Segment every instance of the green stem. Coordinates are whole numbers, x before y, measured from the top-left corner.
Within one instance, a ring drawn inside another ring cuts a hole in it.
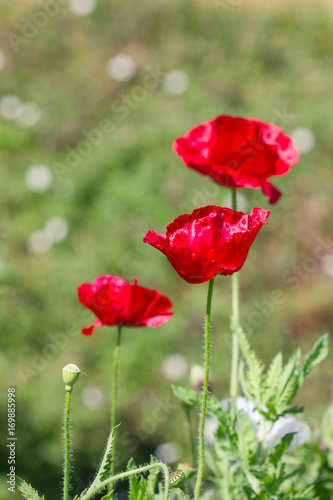
[[[235,417],[235,413],[236,399],[238,394],[239,384],[238,372],[239,370],[239,344],[237,334],[237,330],[240,326],[239,313],[239,290],[238,273],[234,273],[232,276],[232,311],[231,320],[232,342],[232,364],[231,369],[230,392],[232,400],[232,407],[231,414],[233,419]],[[236,190],[234,187],[232,190],[232,209],[237,211],[237,205]]]
[[[63,500],[68,500],[69,490],[69,473],[70,451],[70,446],[69,429],[70,425],[69,422],[70,416],[71,394],[71,390],[66,392],[66,400],[65,417],[64,421],[65,437],[65,445],[64,468],[64,472],[63,495]]]
[[[189,436],[189,440],[191,448],[192,457],[193,463],[196,467],[197,463],[197,459],[196,446],[192,430],[191,423],[190,415],[191,413],[192,407],[188,405],[185,403],[183,406],[185,414],[185,418],[187,426]]]
[[[194,500],[199,500],[201,486],[204,468],[205,451],[204,442],[204,431],[208,397],[209,375],[210,347],[210,335],[211,313],[211,308],[214,280],[213,278],[209,283],[207,298],[205,325],[205,342],[204,365],[204,381],[202,395],[202,403],[199,427],[199,439],[198,462],[198,471],[195,488]]]
[[[85,494],[80,497],[80,500],[88,500],[106,487],[119,480],[124,479],[133,475],[139,474],[147,471],[156,467],[163,469],[165,485],[164,490],[164,500],[169,500],[169,471],[167,466],[162,462],[159,462],[142,467],[128,471],[120,473],[103,481],[97,486],[93,488],[88,490]]]
[[[181,488],[182,493],[184,498],[188,499],[190,500],[190,496],[187,492],[184,486],[183,488]]]
[[[118,370],[119,356],[121,337],[121,327],[119,324],[117,335],[117,342],[114,353],[113,368],[113,377],[112,398],[112,402],[111,425],[111,433],[116,425],[117,415],[117,403],[118,381]],[[112,477],[115,473],[116,445],[116,436],[115,434],[112,450],[112,459],[110,471]]]

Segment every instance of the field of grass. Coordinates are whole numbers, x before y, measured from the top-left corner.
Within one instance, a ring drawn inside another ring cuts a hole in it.
[[[76,298],[76,286],[103,274],[115,274],[168,295],[174,304],[174,319],[158,329],[127,329],[123,336],[120,375],[120,468],[133,453],[137,463],[146,462],[159,444],[178,441],[182,460],[190,459],[181,411],[171,393],[170,383],[161,370],[165,357],[178,352],[190,366],[201,362],[202,328],[207,286],[183,283],[163,255],[141,241],[149,228],[161,232],[177,215],[207,204],[228,204],[227,190],[186,169],[171,149],[173,139],[198,123],[223,113],[276,122],[289,134],[301,126],[313,131],[315,145],[286,176],[272,180],[284,194],[256,241],[241,274],[241,316],[259,355],[268,362],[279,348],[287,355],[298,345],[305,351],[321,333],[332,330],[333,206],[333,106],[332,91],[333,13],[314,2],[294,2],[278,9],[231,1],[210,2],[165,0],[133,2],[100,0],[91,15],[75,16],[64,1],[54,1],[56,13],[48,16],[43,26],[35,27],[41,5],[33,1],[0,3],[1,46],[7,62],[0,73],[0,99],[11,94],[38,107],[41,116],[32,127],[0,116],[0,252],[1,332],[0,373],[3,382],[1,428],[6,430],[6,387],[17,388],[17,473],[43,492],[48,500],[58,498],[61,473],[63,387],[60,370],[68,363],[76,363],[87,376],[82,376],[74,391],[73,424],[74,471],[72,476],[73,492],[80,492],[98,463],[109,426],[112,357],[116,330],[104,328],[90,337],[83,337],[79,330],[93,321],[93,314],[85,311]],[[231,279],[217,278],[213,307],[213,391],[222,398],[228,393],[230,358],[229,312]],[[331,400],[333,355],[313,373],[298,399],[314,425]],[[42,229],[55,216],[68,224],[68,235],[43,253],[34,253],[30,234]],[[105,69],[109,58],[126,53],[136,62],[135,76],[124,83],[110,78]],[[53,177],[49,189],[35,193],[25,185],[28,168],[38,163],[47,166]],[[177,69],[189,84],[183,93],[173,94],[167,86],[166,76]],[[269,208],[262,192],[243,190],[240,199],[251,207]],[[4,466],[0,484],[0,498],[13,498],[6,486],[7,448],[0,450]],[[85,406],[84,388],[103,396],[97,405]],[[272,293],[281,291],[281,305],[272,307]],[[179,383],[188,384],[188,373]],[[107,122],[113,129],[104,131]]]

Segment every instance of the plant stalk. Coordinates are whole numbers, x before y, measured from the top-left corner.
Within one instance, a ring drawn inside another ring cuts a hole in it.
[[[231,369],[230,392],[232,400],[231,415],[233,419],[235,416],[236,399],[238,394],[239,384],[239,345],[237,331],[240,325],[239,314],[239,287],[238,274],[237,272],[232,275],[232,308],[231,321],[232,343],[232,364]],[[236,211],[237,209],[237,204],[236,189],[232,188],[232,209]]]
[[[112,401],[111,424],[111,433],[116,425],[117,415],[117,404],[118,382],[118,373],[119,355],[121,339],[121,327],[119,324],[117,335],[117,341],[114,353],[113,368],[113,374],[112,397]],[[116,445],[116,433],[115,435],[112,450],[112,460],[110,470],[111,477],[115,474]]]
[[[71,391],[66,391],[66,399],[65,416],[64,420],[65,440],[64,468],[63,494],[63,500],[68,500],[69,490],[69,478],[70,456],[70,438],[69,434],[70,422],[69,424],[70,417],[71,395]]]
[[[209,283],[207,298],[205,326],[205,340],[204,363],[204,381],[202,393],[202,402],[199,429],[198,465],[198,470],[194,495],[194,500],[198,500],[200,495],[201,485],[203,476],[205,455],[204,435],[204,431],[208,397],[209,377],[210,346],[210,336],[211,314],[211,307],[214,281],[214,277]]]

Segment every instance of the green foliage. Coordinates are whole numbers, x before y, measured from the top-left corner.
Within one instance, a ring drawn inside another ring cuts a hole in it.
[[[153,500],[162,499],[163,497],[162,493],[155,493],[157,477],[159,472],[157,468],[153,468],[155,469],[150,470],[146,478],[142,474],[138,477],[132,475],[129,479],[129,500]],[[127,470],[131,470],[137,468],[132,458],[127,465]],[[150,465],[158,462],[155,457],[151,456]]]
[[[101,500],[111,500],[114,494],[114,492],[112,489],[111,491],[101,498]]]
[[[209,395],[207,413],[217,419],[218,427],[215,436],[215,445],[207,454],[208,463],[212,473],[211,479],[218,487],[221,497],[240,500],[250,500],[259,499],[263,500],[278,499],[290,500],[298,498],[313,500],[317,498],[316,487],[319,476],[306,476],[303,462],[290,465],[286,459],[294,434],[290,433],[283,436],[274,448],[265,447],[265,438],[277,420],[291,410],[290,405],[297,392],[304,383],[305,377],[328,355],[328,335],[324,335],[317,340],[312,349],[301,362],[300,349],[296,350],[284,365],[281,353],[277,353],[266,372],[264,365],[257,357],[242,330],[237,330],[239,342],[244,358],[240,365],[241,388],[248,401],[253,402],[260,415],[260,422],[253,422],[248,414],[243,411],[237,412],[237,418],[233,421],[228,411],[222,409],[220,401],[213,395]],[[200,406],[202,396],[193,390],[172,386],[173,394],[187,405]]]
[[[311,372],[311,370],[327,357],[328,353],[328,334],[325,334],[318,339],[309,353],[307,353],[303,362],[301,362],[301,353],[299,349],[294,352],[284,366],[281,352],[276,355],[266,373],[264,375],[264,366],[257,358],[250,346],[243,331],[239,328],[237,332],[242,351],[246,362],[241,363],[240,372],[240,376],[242,389],[247,399],[254,402],[261,414],[270,419],[275,419],[285,413],[288,409],[292,400],[296,395],[299,389],[303,386],[305,377]]]
[[[276,421],[288,411],[292,411],[290,404],[304,382],[306,375],[328,355],[328,335],[321,336],[301,363],[300,350],[296,350],[284,366],[281,353],[275,356],[266,373],[263,363],[258,359],[241,329],[238,336],[244,359],[241,365],[241,386],[246,398],[254,403],[261,416],[256,425],[244,411],[238,412],[236,420],[227,426],[225,412],[222,419],[217,407],[218,401],[211,395],[210,414],[214,415],[219,424],[215,437],[215,445],[208,453],[208,463],[213,473],[212,479],[219,489],[222,498],[245,500],[259,499],[263,500],[278,499],[288,500],[301,498],[309,500],[327,497],[318,495],[318,488],[326,488],[321,479],[322,471],[319,466],[310,475],[306,464],[307,460],[306,456],[298,454],[299,459],[292,462],[288,459],[290,445],[294,437],[293,433],[283,435],[275,447],[271,448],[265,445],[265,438]],[[174,388],[174,393],[181,399],[193,404],[198,404],[198,398],[183,388]],[[313,449],[311,457],[316,455]]]
[[[221,408],[220,402],[217,397],[211,394],[208,397],[207,413],[212,416],[217,418],[222,425],[223,429],[227,431],[231,436],[233,427],[232,420],[229,413]],[[201,404],[201,395],[195,391],[191,389],[180,386],[176,386],[172,385],[172,390],[175,396],[186,404],[195,406],[200,408]]]
[[[116,430],[120,425],[116,425],[112,430],[108,438],[105,450],[99,469],[95,478],[89,488],[82,492],[80,496],[76,496],[74,500],[78,500],[81,498],[89,498],[105,487],[102,483],[110,477],[110,469],[112,461],[112,449]],[[105,500],[109,498],[107,494]]]
[[[40,497],[37,492],[32,486],[22,479],[17,476],[15,478],[16,485],[24,497],[28,500],[45,500],[44,496]]]

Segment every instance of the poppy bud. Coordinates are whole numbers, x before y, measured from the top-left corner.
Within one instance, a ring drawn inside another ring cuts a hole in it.
[[[73,387],[73,386],[78,379],[79,378],[80,370],[75,364],[67,364],[62,370],[62,378],[65,384],[66,384],[65,389],[67,391],[72,391]]]
[[[176,470],[170,474],[169,483],[170,486],[172,487],[181,488],[184,484],[186,479],[185,476],[184,472],[181,470]]]

